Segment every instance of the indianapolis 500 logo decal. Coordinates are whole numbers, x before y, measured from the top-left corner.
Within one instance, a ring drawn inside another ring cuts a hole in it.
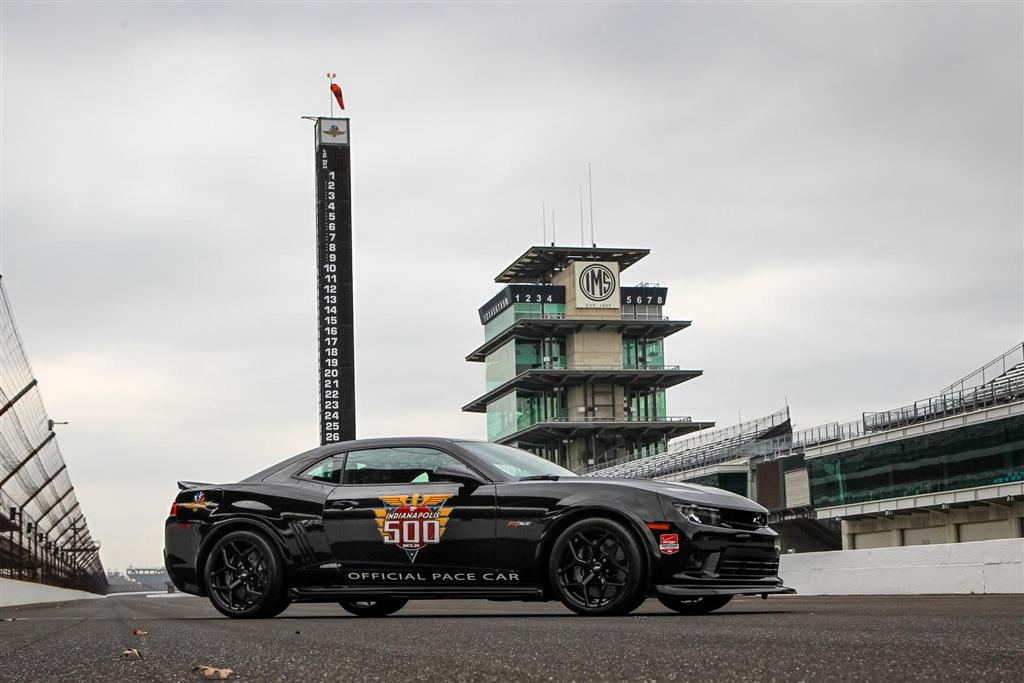
[[[451,494],[411,494],[379,497],[385,508],[374,508],[376,524],[385,544],[398,545],[407,555],[410,562],[414,562],[421,549],[429,544],[438,544],[444,532],[453,508],[443,506]]]

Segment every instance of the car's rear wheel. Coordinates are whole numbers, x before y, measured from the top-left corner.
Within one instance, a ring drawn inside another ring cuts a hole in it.
[[[551,587],[566,606],[578,614],[595,616],[628,614],[644,601],[647,584],[646,567],[640,545],[635,535],[623,525],[610,519],[593,518],[579,521],[566,528],[553,544],[549,560],[549,579]]]
[[[232,618],[270,618],[282,612],[290,602],[285,590],[282,563],[274,547],[264,536],[249,530],[239,530],[228,533],[216,541],[207,556],[204,572],[205,585],[211,602],[218,611]]]
[[[699,597],[681,597],[660,595],[658,599],[663,605],[681,614],[689,615],[706,614],[714,611],[726,605],[732,599],[733,595],[726,595]]]
[[[395,613],[405,606],[408,600],[400,598],[379,598],[374,600],[342,601],[339,603],[343,609],[354,615],[364,617],[383,617]]]

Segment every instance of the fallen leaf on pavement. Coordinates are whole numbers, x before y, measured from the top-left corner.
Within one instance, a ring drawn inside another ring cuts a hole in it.
[[[199,672],[205,679],[226,679],[233,674],[233,670],[229,668],[218,668],[207,665],[200,665],[192,669],[193,673]]]
[[[133,635],[138,636],[143,636],[148,635],[148,631],[146,631],[140,628],[136,628],[134,629],[133,630]]]
[[[121,654],[121,658],[132,659],[143,659],[141,652],[136,648],[129,648],[124,650]]]

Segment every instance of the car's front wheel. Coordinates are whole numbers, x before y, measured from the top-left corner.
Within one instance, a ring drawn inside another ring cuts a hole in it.
[[[282,564],[277,552],[265,537],[252,531],[239,530],[228,533],[214,543],[207,557],[204,572],[205,585],[211,602],[218,611],[232,618],[270,618],[282,612],[290,603],[285,591]]]
[[[699,597],[681,597],[660,595],[658,599],[663,605],[681,614],[689,615],[706,614],[719,609],[724,606],[732,599],[733,595],[726,595]]]
[[[579,521],[566,528],[553,544],[549,560],[549,583],[563,603],[570,609],[582,615],[617,615],[626,614],[637,608],[645,598],[647,584],[646,569],[641,548],[634,534],[623,525],[610,519],[594,518]]]
[[[380,599],[353,601],[342,601],[339,603],[343,609],[354,615],[364,617],[383,617],[395,613],[405,606],[408,600],[400,598],[378,598]]]

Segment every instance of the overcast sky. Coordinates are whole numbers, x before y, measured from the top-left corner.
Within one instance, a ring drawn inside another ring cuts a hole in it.
[[[1022,3],[531,4],[5,3],[2,7],[2,222],[0,270],[50,414],[64,421],[58,439],[107,568],[161,563],[162,523],[179,479],[229,482],[317,444],[312,130],[299,115],[326,115],[330,101],[325,71],[337,71],[352,118],[358,417],[360,436],[414,434],[485,436],[485,419],[458,409],[484,390],[483,366],[462,360],[483,338],[475,309],[499,290],[493,276],[541,236],[541,201],[555,209],[558,242],[579,244],[578,190],[592,161],[597,244],[652,248],[652,255],[625,273],[624,284],[654,280],[670,287],[668,313],[695,323],[667,343],[667,362],[704,370],[705,376],[669,391],[669,412],[727,425],[790,405],[797,427],[851,419],[928,396],[1019,342],[1024,332],[1022,225]]]

